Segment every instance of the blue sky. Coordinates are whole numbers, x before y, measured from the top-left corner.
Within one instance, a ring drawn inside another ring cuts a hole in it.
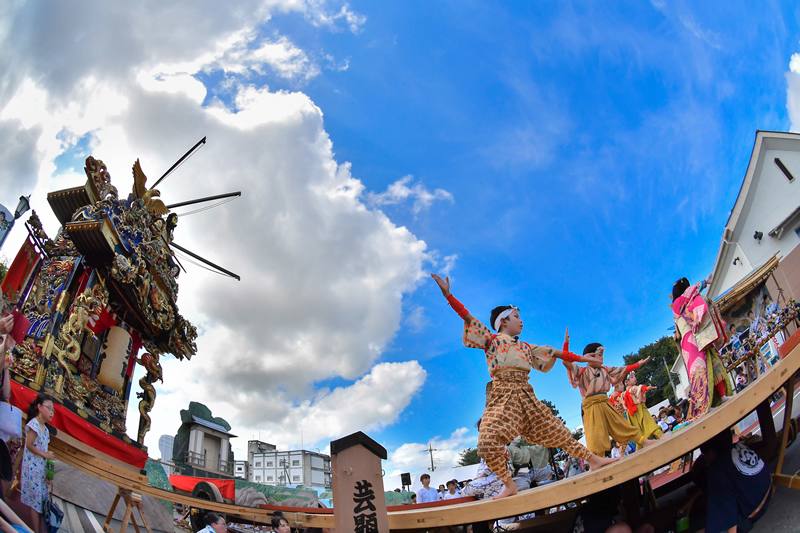
[[[712,269],[722,229],[741,184],[757,129],[793,130],[787,82],[792,55],[800,52],[800,12],[794,3],[599,2],[595,3],[407,2],[252,2],[239,13],[187,4],[171,13],[147,4],[128,13],[100,4],[91,7],[109,34],[94,36],[109,48],[91,46],[78,13],[47,13],[29,4],[10,7],[3,32],[6,93],[0,103],[0,137],[13,141],[0,156],[13,177],[0,187],[4,199],[33,191],[42,212],[46,191],[80,183],[82,160],[90,153],[105,160],[115,180],[128,180],[128,166],[137,156],[154,177],[206,133],[210,143],[161,189],[170,200],[242,189],[246,198],[194,223],[179,241],[244,275],[241,284],[196,272],[182,278],[181,310],[203,330],[197,361],[168,370],[160,394],[158,431],[169,432],[186,400],[207,396],[216,416],[228,417],[243,442],[258,431],[282,445],[325,447],[329,439],[363,428],[390,450],[390,470],[414,471],[426,466],[422,448],[433,440],[447,465],[462,447],[474,444],[488,374],[481,353],[460,346],[460,323],[426,273],[449,268],[455,295],[482,321],[496,304],[514,303],[521,308],[527,342],[559,346],[569,326],[575,352],[591,341],[604,343],[609,364],[668,333],[671,320],[667,297],[676,278],[701,279]],[[570,426],[579,426],[579,394],[567,386],[565,371],[558,365],[551,373],[531,376],[537,396],[553,400]],[[335,208],[306,193],[333,182],[348,200]],[[360,427],[358,401],[381,406]],[[318,427],[299,432],[296,420],[306,418]],[[3,252],[9,257],[21,238],[17,233]],[[250,375],[240,395],[229,392]],[[224,351],[237,354],[226,367]],[[254,256],[253,247],[273,252]],[[53,38],[36,40],[47,29]]]

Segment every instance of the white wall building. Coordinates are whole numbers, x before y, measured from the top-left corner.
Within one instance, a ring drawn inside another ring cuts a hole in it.
[[[800,251],[796,251],[800,242],[800,135],[794,133],[757,131],[751,158],[738,196],[724,230],[713,273],[713,280],[708,289],[708,296],[713,299],[717,298],[777,254],[782,257],[781,264],[775,272],[775,277],[786,293],[786,298],[800,296]],[[768,282],[768,287],[774,296],[777,288]]]
[[[316,488],[325,489],[331,488],[331,467],[330,456],[321,453],[304,450],[297,450],[279,451],[274,445],[251,439],[248,443],[248,465],[242,465],[242,470],[247,472],[247,480],[268,485],[303,485]]]

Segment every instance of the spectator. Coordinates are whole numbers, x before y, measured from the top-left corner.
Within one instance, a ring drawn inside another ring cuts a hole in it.
[[[765,294],[763,300],[763,304],[765,308],[765,312],[764,313],[767,318],[771,317],[773,315],[778,313],[779,307],[777,303],[773,302],[769,296]]]
[[[439,496],[439,500],[442,500],[444,496],[444,495],[447,491],[444,484],[440,484],[437,491]]]
[[[204,518],[205,528],[199,533],[227,533],[227,528],[225,520],[221,517],[213,512],[209,512]]]
[[[47,395],[40,392],[28,408],[28,423],[26,427],[26,442],[21,469],[21,502],[31,507],[31,523],[35,532],[44,532],[44,526],[42,516],[43,501],[48,494],[46,475],[46,461],[55,459],[54,453],[48,450],[49,432],[45,424],[53,419],[54,411],[53,400]]]
[[[440,497],[438,492],[430,487],[430,475],[426,473],[420,476],[420,480],[423,486],[422,488],[417,491],[417,503],[427,503],[439,501]]]
[[[733,444],[731,430],[727,429],[700,446],[702,454],[695,463],[692,469],[692,479],[707,498],[705,528],[710,533],[715,533],[732,530],[745,533],[751,530],[754,524],[767,510],[772,485],[770,473],[761,458],[741,442]],[[685,506],[689,509],[700,493],[696,493]],[[694,524],[696,519],[690,520]]]
[[[291,528],[288,522],[288,520],[281,515],[276,514],[271,521],[271,531],[278,533],[291,533]],[[224,529],[223,531],[216,531],[213,533],[224,533]]]
[[[736,381],[736,388],[737,392],[741,392],[747,385],[748,383],[744,368],[740,366],[737,371]]]
[[[462,497],[456,490],[456,480],[451,480],[447,482],[447,492],[444,493],[443,499],[448,500]]]

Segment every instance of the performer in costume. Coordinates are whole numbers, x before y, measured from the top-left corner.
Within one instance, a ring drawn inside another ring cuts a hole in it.
[[[609,401],[614,409],[624,417],[626,417],[626,413],[627,413],[623,396],[625,392],[625,388],[624,381],[622,380],[614,385],[614,389],[611,393],[609,397]]]
[[[717,351],[727,342],[725,324],[716,308],[701,293],[707,285],[707,280],[691,286],[687,278],[682,278],[673,285],[673,315],[676,326],[676,335],[690,380],[688,421],[693,421],[704,415],[712,405],[718,405],[727,400],[732,393],[732,386]]]
[[[647,439],[657,439],[664,435],[658,425],[653,419],[646,407],[645,400],[646,392],[657,389],[657,387],[642,385],[637,385],[636,375],[631,370],[625,379],[626,392],[623,397],[628,415],[628,419],[631,424],[638,429],[642,436]]]
[[[573,456],[587,460],[591,468],[598,468],[615,460],[596,456],[574,439],[569,430],[549,409],[537,399],[528,380],[531,367],[545,373],[552,369],[556,358],[577,362],[593,362],[593,357],[581,356],[546,346],[538,346],[519,341],[518,336],[523,326],[518,309],[512,306],[499,306],[491,312],[491,325],[499,334],[492,334],[491,330],[472,316],[450,292],[449,278],[443,279],[435,274],[431,274],[451,306],[464,321],[463,342],[466,347],[483,349],[493,382],[482,421],[478,444],[478,455],[484,459],[487,465],[503,482],[504,488],[495,499],[516,494],[518,490],[510,474],[504,457],[505,447],[511,440],[520,435],[533,444],[560,448]]]
[[[624,448],[628,441],[634,441],[638,446],[652,443],[644,438],[636,427],[632,426],[623,416],[612,407],[607,394],[611,386],[621,382],[626,374],[636,369],[649,358],[625,367],[607,367],[602,365],[604,357],[604,347],[598,343],[591,343],[584,348],[583,355],[593,354],[595,361],[588,363],[586,367],[580,367],[574,363],[561,360],[567,370],[569,381],[574,388],[578,388],[583,398],[583,418],[587,447],[592,453],[602,456],[611,449],[610,437]],[[569,342],[567,337],[563,351],[569,352]]]

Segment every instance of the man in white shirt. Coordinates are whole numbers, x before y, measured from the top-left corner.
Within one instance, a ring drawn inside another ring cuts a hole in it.
[[[430,488],[430,475],[426,473],[421,475],[420,481],[424,487],[417,491],[417,503],[427,503],[439,501],[440,494],[434,489]]]

